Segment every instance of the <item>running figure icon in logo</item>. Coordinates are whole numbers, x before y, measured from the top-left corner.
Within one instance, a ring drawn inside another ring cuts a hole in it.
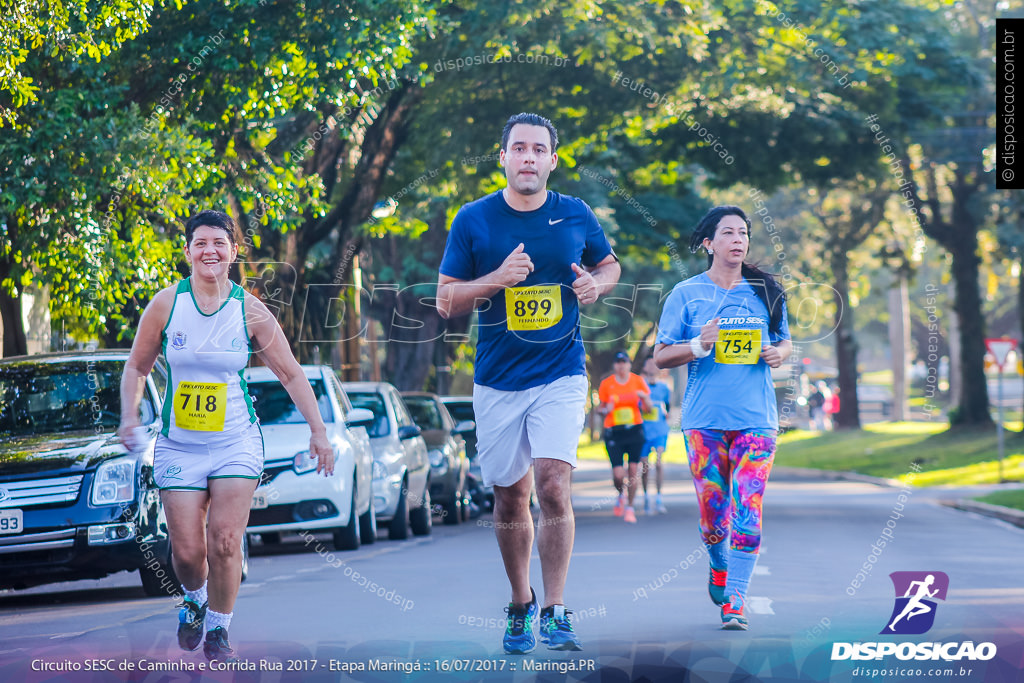
[[[948,577],[944,572],[930,571],[928,572],[894,572],[890,574],[896,593],[895,605],[888,624],[880,633],[885,634],[922,634],[928,631],[934,622],[937,603],[930,598],[945,600],[949,583]]]

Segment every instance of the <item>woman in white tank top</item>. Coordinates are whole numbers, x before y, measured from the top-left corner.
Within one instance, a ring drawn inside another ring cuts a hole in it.
[[[253,351],[273,370],[311,427],[310,453],[318,458],[317,471],[333,475],[333,454],[313,391],[273,315],[262,302],[228,279],[229,267],[237,259],[236,227],[232,218],[222,212],[207,210],[195,215],[185,223],[185,256],[192,268],[191,277],[159,292],[145,309],[121,381],[122,416],[119,434],[126,448],[136,447],[135,431],[144,383],[160,352],[166,356],[169,372],[160,432],[154,457],[154,476],[161,491],[173,552],[173,565],[186,596],[179,615],[178,640],[184,650],[197,650],[207,627],[204,652],[209,660],[236,661],[226,636],[241,578],[242,545],[252,497],[262,471],[263,445],[258,422],[242,374]]]

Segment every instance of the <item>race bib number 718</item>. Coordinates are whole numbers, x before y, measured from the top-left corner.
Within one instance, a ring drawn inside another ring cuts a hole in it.
[[[226,411],[226,383],[178,382],[173,399],[175,425],[180,428],[198,431],[223,431]]]

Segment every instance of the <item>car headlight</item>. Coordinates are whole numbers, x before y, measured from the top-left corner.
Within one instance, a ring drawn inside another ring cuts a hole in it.
[[[318,463],[318,459],[307,450],[295,454],[293,461],[293,468],[296,474],[303,474],[315,469]]]
[[[387,478],[388,474],[387,469],[383,463],[375,460],[372,465],[372,478],[381,480]]]
[[[429,461],[437,474],[442,475],[448,471],[448,461],[451,451],[450,446],[446,446],[440,449],[433,449],[428,452]]]
[[[109,460],[101,464],[97,470],[92,485],[90,500],[93,506],[108,505],[134,501],[135,489],[135,460],[126,458]]]

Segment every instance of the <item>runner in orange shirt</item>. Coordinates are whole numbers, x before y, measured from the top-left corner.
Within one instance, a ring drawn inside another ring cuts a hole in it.
[[[642,413],[652,410],[649,386],[641,377],[631,372],[631,360],[626,352],[618,352],[615,357],[612,374],[599,384],[598,396],[600,401],[599,411],[605,413],[603,437],[613,470],[613,483],[619,495],[614,511],[616,516],[623,516],[626,523],[636,523],[634,504],[638,475],[638,466],[643,455],[644,437]],[[629,477],[626,486],[628,501],[624,499],[623,486],[624,472],[624,458],[627,454]]]

